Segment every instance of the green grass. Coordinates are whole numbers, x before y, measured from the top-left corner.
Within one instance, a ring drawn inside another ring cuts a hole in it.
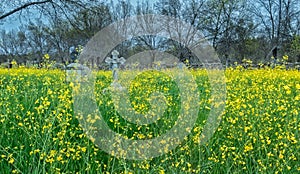
[[[210,85],[205,71],[199,70],[192,72],[197,83],[200,96],[200,108],[197,122],[188,137],[176,148],[161,156],[147,160],[133,160],[119,159],[99,149],[84,133],[73,110],[72,86],[65,82],[64,72],[56,71],[17,69],[8,70],[0,69],[0,168],[0,173],[126,173],[298,173],[300,169],[300,145],[299,141],[300,121],[299,107],[300,91],[300,75],[299,71],[274,69],[256,70],[226,70],[226,79],[227,98],[225,111],[220,125],[210,141],[203,145],[199,145],[199,138],[207,117],[210,111]],[[185,107],[180,104],[180,93],[174,81],[164,73],[142,73],[135,77],[130,85],[130,92],[131,106],[135,108],[138,113],[144,114],[151,109],[149,98],[154,91],[158,91],[165,95],[168,106],[162,117],[157,122],[147,125],[137,125],[128,121],[115,111],[113,101],[110,93],[102,90],[110,86],[112,81],[110,72],[98,72],[97,77],[95,94],[99,109],[105,121],[112,130],[134,140],[142,140],[158,137],[168,131],[177,120],[180,107]]]

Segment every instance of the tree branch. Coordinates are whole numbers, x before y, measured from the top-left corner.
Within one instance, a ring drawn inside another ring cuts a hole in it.
[[[30,6],[42,4],[51,2],[53,0],[43,0],[45,1],[32,2],[26,3],[23,5],[8,12],[0,16],[0,20],[1,20],[13,14],[26,8]]]

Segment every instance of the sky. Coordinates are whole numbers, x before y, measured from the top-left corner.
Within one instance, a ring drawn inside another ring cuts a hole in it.
[[[26,13],[26,10],[19,12],[16,13],[10,16],[9,16],[2,21],[0,23],[0,30],[4,30],[8,31],[13,30],[17,30],[23,25],[28,23],[29,19],[34,20],[40,18],[42,18],[36,9],[29,9],[29,13]]]
[[[28,16],[24,19],[24,18],[20,16],[24,16],[25,13],[23,12],[18,12],[14,14],[13,15],[6,18],[5,19],[4,21],[0,21],[0,30],[4,30],[9,31],[14,30],[18,30],[19,28],[20,27],[25,24],[28,23],[30,17],[34,22],[36,18],[37,19],[41,19],[41,17],[39,15],[38,11],[34,9],[30,9],[30,15],[26,15]],[[136,5],[137,4],[137,0],[129,0],[129,1],[132,5]],[[148,1],[151,3],[155,2],[157,0],[151,0],[153,1]],[[116,1],[118,0],[114,0],[112,1]]]
[[[1,22],[0,26],[0,30],[4,30],[8,31],[13,30],[17,30],[20,26],[21,28],[22,24],[21,20],[17,19],[19,18],[14,17],[10,17],[5,20],[7,21]]]

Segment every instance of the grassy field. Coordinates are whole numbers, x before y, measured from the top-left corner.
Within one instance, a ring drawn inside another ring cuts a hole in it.
[[[191,132],[177,148],[161,156],[148,160],[129,160],[116,158],[98,148],[84,133],[74,112],[72,96],[73,84],[65,82],[65,72],[58,70],[50,70],[18,68],[14,69],[0,69],[0,173],[143,173],[300,173],[300,167],[300,72],[295,70],[272,69],[250,70],[240,68],[225,70],[227,95],[226,106],[220,125],[210,141],[203,145],[199,145],[199,139],[206,118],[210,110],[210,86],[206,72],[202,70],[193,70],[192,73],[197,83],[201,100],[199,113],[197,122]],[[95,95],[101,113],[108,126],[114,131],[134,140],[147,139],[160,136],[170,129],[176,121],[180,106],[178,90],[174,81],[164,74],[159,73],[149,74],[145,73],[134,79],[130,88],[131,104],[135,110],[141,113],[145,113],[150,109],[150,104],[147,99],[152,92],[159,91],[166,96],[167,108],[162,118],[151,125],[138,126],[125,120],[115,111],[111,95],[102,91],[112,83],[111,72],[99,71],[97,75]]]

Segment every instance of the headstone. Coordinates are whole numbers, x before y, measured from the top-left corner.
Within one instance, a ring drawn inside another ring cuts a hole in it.
[[[115,89],[123,90],[123,88],[118,82],[118,71],[119,65],[122,65],[127,61],[123,58],[125,57],[119,57],[119,52],[115,50],[112,53],[112,57],[107,57],[105,60],[105,62],[109,65],[112,70],[113,76],[113,83],[110,85]]]
[[[86,67],[78,63],[72,63],[67,66],[66,67],[66,81],[69,82],[74,82],[79,83],[77,82],[82,82],[84,77],[86,77],[88,75],[89,69]]]
[[[8,68],[11,69],[12,67],[12,63],[8,58]]]
[[[105,60],[106,63],[109,64],[109,65],[113,72],[113,77],[114,81],[117,81],[118,79],[118,75],[117,71],[119,67],[119,65],[122,65],[127,61],[123,58],[125,57],[119,57],[119,52],[116,50],[115,49],[112,53],[112,57],[107,57]]]
[[[183,70],[184,66],[184,63],[180,62],[178,65],[178,68],[181,70]]]
[[[77,59],[79,54],[75,47],[76,46],[72,46],[72,48],[71,46],[69,50],[71,61],[73,64]]]

